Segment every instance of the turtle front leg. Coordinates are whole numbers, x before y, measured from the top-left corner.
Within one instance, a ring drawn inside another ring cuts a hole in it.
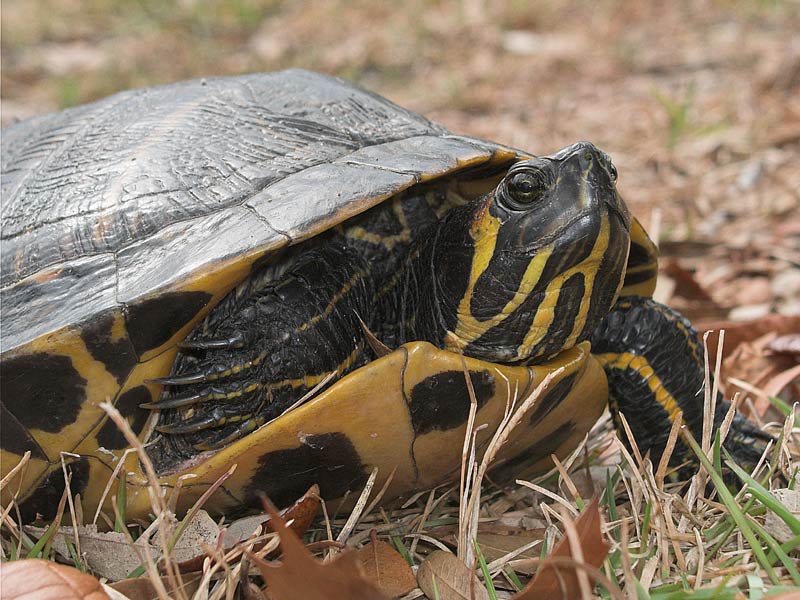
[[[328,243],[303,252],[284,269],[276,273],[267,267],[255,272],[211,312],[209,316],[182,344],[171,375],[154,381],[166,387],[161,399],[143,406],[161,411],[156,429],[163,437],[156,442],[155,454],[167,457],[190,456],[198,452],[221,447],[245,435],[278,416],[312,389],[363,364],[367,359],[364,333],[360,319],[370,325],[374,308],[374,289],[367,262],[335,238]],[[159,445],[169,447],[169,451],[158,453]]]
[[[596,329],[591,338],[592,350],[605,369],[609,384],[609,405],[617,428],[623,440],[627,440],[619,420],[619,413],[624,414],[641,454],[650,451],[652,460],[657,464],[665,448],[673,422],[680,413],[695,439],[701,440],[704,419],[705,351],[697,332],[684,316],[649,298],[631,296],[620,299],[606,318]],[[724,444],[739,465],[745,468],[753,467],[759,459],[771,437],[737,413]],[[696,459],[680,438],[670,461],[673,466]],[[714,432],[719,428],[730,406],[719,394],[714,417]]]

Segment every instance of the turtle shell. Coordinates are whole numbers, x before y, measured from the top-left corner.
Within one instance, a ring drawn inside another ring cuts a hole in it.
[[[1,363],[3,476],[27,450],[32,454],[21,484],[21,498],[37,490],[57,489],[63,451],[84,456],[74,463],[72,489],[99,498],[85,489],[101,476],[107,479],[119,452],[129,445],[99,404],[105,400],[114,404],[141,438],[147,437],[148,412],[138,405],[158,397],[161,388],[146,381],[168,373],[180,342],[203,316],[249,273],[255,261],[287,246],[299,243],[413,186],[440,177],[507,165],[523,156],[519,152],[490,142],[454,135],[424,118],[341,80],[300,70],[200,80],[120,93],[95,103],[19,123],[4,130],[2,140]],[[318,435],[334,434],[335,425],[320,420]],[[309,407],[291,418],[309,420]],[[534,380],[526,369],[522,389]],[[393,442],[389,439],[379,450],[386,455]],[[583,373],[588,354],[584,351],[579,367]],[[226,465],[219,455],[209,465]],[[251,464],[264,458],[251,452]],[[422,354],[441,352],[430,347]]]

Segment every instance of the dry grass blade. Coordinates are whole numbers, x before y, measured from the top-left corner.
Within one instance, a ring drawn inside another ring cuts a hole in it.
[[[530,564],[547,564],[552,568],[558,567],[561,572],[576,571],[583,571],[593,581],[600,584],[614,600],[626,600],[621,592],[598,568],[586,563],[579,562],[569,556],[553,556],[543,560],[524,561]],[[520,592],[512,597],[511,600],[575,600],[581,596],[568,594],[565,588],[558,587],[556,593],[551,595],[542,595],[540,591],[530,589],[530,584]],[[590,600],[595,596],[589,596]]]
[[[350,534],[355,527],[362,515],[377,477],[378,469],[374,468],[370,475],[358,500],[348,519],[336,540],[341,544],[345,544]]]
[[[162,489],[152,463],[141,442],[131,428],[127,421],[114,406],[104,401],[100,406],[123,434],[127,442],[136,452],[143,467],[149,483],[148,492],[152,507],[156,520],[154,524],[158,531],[158,536],[164,560],[164,568],[172,589],[180,591],[178,597],[183,597],[182,593],[183,585],[179,571],[170,550],[174,519],[167,509]],[[156,586],[160,598],[169,598],[165,586],[160,585],[161,579],[151,553],[145,547],[145,567],[149,576]]]
[[[155,586],[149,577],[138,577],[140,578],[125,579],[109,585],[110,587],[131,600],[147,599],[157,597],[158,593]],[[184,587],[181,591],[186,597],[190,597],[194,596],[200,587],[202,579],[201,575],[196,573],[192,574],[187,574],[183,583]],[[170,594],[174,594],[177,592],[169,587],[170,583],[167,579],[162,577],[162,585],[167,588]]]
[[[461,360],[470,401],[470,405],[462,452],[462,457],[459,488],[459,533],[458,556],[466,561],[472,551],[472,545],[467,530],[469,522],[468,516],[469,498],[468,500],[472,472],[474,467],[474,445],[471,441],[475,434],[474,430],[475,418],[477,411],[477,401],[467,367],[462,355]]]
[[[5,488],[14,477],[25,469],[31,457],[31,451],[26,451],[22,456],[18,463],[12,467],[6,475],[0,481],[0,491],[4,490]]]
[[[477,538],[478,524],[478,512],[480,507],[481,487],[485,476],[497,455],[507,441],[513,431],[535,405],[538,400],[553,381],[559,379],[564,372],[564,368],[560,367],[546,376],[524,400],[520,405],[516,408],[516,390],[513,396],[509,386],[506,413],[491,438],[478,467],[471,466],[467,471],[473,475],[463,480],[461,502],[467,506],[460,506],[459,525],[459,556],[467,565],[474,561],[474,549],[471,542]],[[475,451],[474,430],[473,431],[470,458],[474,458]],[[476,405],[473,391],[470,386],[471,403]],[[475,460],[470,460],[468,465],[473,465]],[[465,439],[465,447],[469,440]],[[467,431],[468,436],[470,431],[469,427]],[[474,416],[470,421],[474,421]]]

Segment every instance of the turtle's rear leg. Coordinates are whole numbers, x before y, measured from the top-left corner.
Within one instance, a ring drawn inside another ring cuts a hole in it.
[[[602,363],[608,377],[610,408],[622,440],[627,440],[618,418],[619,412],[624,415],[642,454],[650,451],[652,460],[657,464],[665,448],[674,419],[680,414],[696,440],[701,440],[704,419],[705,351],[697,332],[682,315],[649,298],[631,296],[620,299],[591,337],[592,350]],[[737,413],[724,445],[743,468],[753,467],[759,459],[771,437]],[[696,459],[680,438],[671,459],[672,466]],[[714,417],[714,432],[719,428],[730,406],[719,394]]]
[[[276,417],[332,373],[343,374],[366,362],[365,337],[359,318],[369,324],[374,310],[374,286],[367,261],[335,238],[327,243],[302,252],[275,280],[257,272],[230,294],[186,340],[169,376],[155,381],[166,386],[161,399],[144,406],[162,411],[156,429],[163,434],[163,443],[173,447],[163,455],[189,455],[229,443]]]

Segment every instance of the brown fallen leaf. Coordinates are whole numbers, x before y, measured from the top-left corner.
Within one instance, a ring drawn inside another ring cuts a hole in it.
[[[158,591],[149,577],[146,576],[132,579],[125,579],[109,585],[110,587],[125,596],[130,600],[151,600],[159,597]],[[184,576],[182,584],[183,597],[191,598],[195,593],[199,587],[202,577],[202,573],[196,573],[192,575]],[[161,580],[168,594],[172,597],[176,597],[176,589],[172,587],[168,577],[162,577]]]
[[[549,600],[571,600],[582,597],[579,575],[579,570],[587,574],[590,581],[598,581],[595,573],[607,556],[610,546],[602,537],[599,507],[599,498],[596,497],[573,524],[578,541],[579,548],[573,547],[569,535],[565,535],[546,559],[542,563],[533,580],[520,592],[513,597],[514,600],[538,600],[542,598]],[[588,565],[590,569],[584,569],[584,565]]]
[[[751,342],[747,341],[742,343],[722,362],[722,383],[726,396],[731,397],[738,392],[750,397],[755,411],[762,419],[769,420],[780,417],[775,413],[768,396],[780,397],[791,405],[800,390],[798,386],[798,365],[793,357],[783,354],[772,354],[767,349],[776,336],[772,333],[768,333]],[[747,414],[746,403],[742,411]]]
[[[313,484],[304,495],[287,508],[281,510],[279,514],[285,522],[291,521],[288,527],[300,537],[304,534],[313,521],[319,509],[320,504],[319,485]],[[224,541],[226,547],[247,539],[255,530],[258,525],[263,524],[263,532],[269,533],[274,531],[268,514],[262,514],[243,518],[235,521],[226,527]]]
[[[453,554],[442,550],[436,550],[430,554],[418,569],[417,580],[419,586],[429,599],[438,597],[441,600],[488,600],[488,593],[479,580],[474,572]]]
[[[771,314],[759,319],[748,321],[735,321],[716,319],[709,319],[697,320],[692,324],[700,332],[711,330],[718,331],[725,328],[725,336],[723,356],[729,356],[742,342],[753,341],[767,334],[773,332],[779,335],[789,334],[800,331],[800,317],[775,314]],[[708,337],[708,349],[710,358],[716,356],[718,339],[715,334]]]
[[[778,516],[774,511],[768,510],[765,517],[764,529],[781,543],[786,543],[793,539],[794,533],[782,518]],[[770,492],[789,512],[797,518],[800,518],[800,491],[787,488],[775,489]]]
[[[144,563],[146,549],[155,560],[163,554],[160,545],[152,541],[149,534],[143,535],[132,544],[123,533],[113,532],[102,532],[94,525],[85,525],[77,528],[77,533],[80,541],[81,553],[92,572],[111,581],[119,581],[125,579],[129,573]],[[180,565],[196,557],[201,544],[214,546],[219,535],[219,528],[205,510],[199,510],[186,528],[173,549],[173,556]],[[71,526],[59,527],[53,538],[53,549],[67,559],[70,555],[67,543],[74,540],[75,533]],[[38,537],[46,532],[47,528],[26,527],[26,531]],[[186,570],[201,570],[203,554],[198,568]]]
[[[300,536],[304,534],[313,521],[318,511],[320,503],[319,486],[314,483],[303,496],[290,506],[280,511],[280,514],[286,522],[291,521],[289,528]],[[223,531],[222,548],[223,552],[227,552],[237,544],[247,540],[261,526],[262,535],[274,531],[270,521],[270,516],[264,513],[240,518],[225,527]],[[202,570],[206,554],[200,553],[185,561],[180,562],[178,566],[182,573]],[[267,541],[254,544],[251,551],[258,551]]]
[[[351,550],[343,552],[327,563],[313,558],[296,533],[288,528],[276,509],[269,501],[264,500],[265,511],[270,515],[272,524],[281,541],[282,556],[280,561],[264,561],[248,551],[247,556],[258,568],[267,586],[265,590],[267,596],[276,600],[293,600],[300,598],[307,600],[386,600],[390,598],[364,577],[357,554]]]
[[[775,375],[764,386],[764,391],[768,396],[779,397],[783,398],[787,403],[791,405],[800,400],[800,364]]]
[[[0,596],[5,600],[110,600],[97,579],[74,568],[40,559],[27,559],[0,563]]]
[[[385,593],[392,597],[398,597],[406,594],[416,587],[417,583],[411,567],[401,555],[388,543],[378,540],[375,530],[370,533],[371,541],[356,552],[365,576]]]
[[[544,540],[545,529],[536,529],[530,530],[518,529],[503,532],[479,531],[477,537],[477,542],[488,564],[533,542]],[[540,545],[513,556],[513,560],[538,558]],[[523,566],[516,571],[532,575],[534,569]]]
[[[692,273],[686,269],[674,258],[669,258],[661,262],[660,271],[670,277],[675,283],[674,295],[679,296],[687,300],[699,302],[705,304],[714,309],[719,308],[713,299],[700,284]]]
[[[793,333],[779,336],[774,339],[768,344],[766,349],[770,352],[776,354],[781,354],[790,356],[796,360],[800,360],[800,333]]]
[[[477,542],[488,564],[534,542],[543,540],[546,528],[518,526],[518,523],[533,520],[526,511],[507,511],[497,521],[480,523],[477,535]],[[452,539],[456,539],[458,529],[456,525],[442,525],[427,530],[429,534],[446,543]],[[540,553],[538,547],[534,547],[514,556],[513,560],[530,559],[538,558]],[[532,575],[537,567],[532,564],[514,568],[519,572]]]

